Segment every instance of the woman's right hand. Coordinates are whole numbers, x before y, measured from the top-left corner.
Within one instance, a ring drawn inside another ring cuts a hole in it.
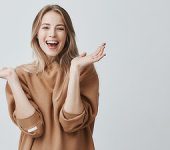
[[[0,78],[6,79],[7,81],[18,80],[18,77],[16,73],[14,68],[11,68],[5,67],[1,69],[0,70]]]

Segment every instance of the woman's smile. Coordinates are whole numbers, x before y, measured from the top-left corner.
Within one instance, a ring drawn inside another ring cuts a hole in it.
[[[56,40],[48,40],[45,42],[48,48],[52,50],[58,49],[57,48],[59,44],[60,43]]]

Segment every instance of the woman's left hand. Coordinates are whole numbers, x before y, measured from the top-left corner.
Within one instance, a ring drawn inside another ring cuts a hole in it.
[[[96,51],[89,55],[88,56],[85,52],[83,53],[79,56],[75,58],[71,61],[71,67],[75,67],[78,68],[80,72],[86,67],[91,64],[97,62],[103,58],[106,54],[104,52],[105,47],[106,43],[103,43],[101,46],[100,45]]]

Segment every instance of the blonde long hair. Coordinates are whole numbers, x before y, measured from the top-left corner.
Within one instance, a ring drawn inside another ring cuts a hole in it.
[[[56,56],[54,61],[56,61],[62,68],[63,66],[64,71],[67,72],[71,64],[71,60],[77,56],[79,55],[78,52],[78,50],[75,39],[75,33],[70,16],[69,15],[66,10],[61,7],[58,5],[47,5],[41,9],[38,13],[33,22],[32,28],[31,45],[32,48],[34,52],[34,54],[36,58],[34,64],[34,68],[36,68],[36,72],[43,72],[50,62],[48,60],[46,55],[42,50],[39,45],[38,39],[37,38],[37,34],[39,30],[41,24],[42,18],[47,12],[52,11],[53,11],[60,14],[62,18],[66,28],[67,37],[66,40],[63,50]]]

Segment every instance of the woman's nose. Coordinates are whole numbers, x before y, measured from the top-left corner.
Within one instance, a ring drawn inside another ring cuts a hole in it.
[[[49,37],[55,37],[55,29],[51,29],[49,32]]]

